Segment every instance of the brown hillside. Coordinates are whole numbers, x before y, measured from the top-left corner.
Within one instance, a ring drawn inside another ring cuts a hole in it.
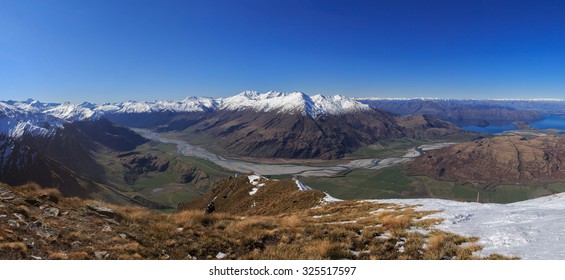
[[[329,115],[318,118],[314,118],[300,114],[288,114],[273,112],[256,112],[249,110],[241,111],[217,111],[203,121],[191,126],[188,131],[193,134],[213,138],[215,145],[222,147],[228,152],[239,155],[267,158],[320,158],[325,159],[338,158],[363,146],[374,143],[383,139],[402,137],[402,129],[396,124],[392,115],[386,112],[376,110],[340,115]]]
[[[291,214],[277,215],[245,216],[223,213],[204,214],[203,210],[185,211],[174,214],[167,214],[136,207],[118,207],[97,202],[63,197],[55,190],[45,190],[33,185],[13,188],[0,185],[0,259],[225,259],[471,259],[476,258],[472,253],[481,249],[476,238],[465,237],[429,228],[438,220],[422,218],[432,212],[416,211],[411,207],[371,202],[345,201],[329,204]],[[492,254],[489,258],[502,258]],[[416,227],[425,231],[413,231]]]
[[[555,179],[565,179],[565,136],[542,136],[530,139],[518,136],[499,136],[492,138],[458,144],[439,150],[430,151],[410,164],[411,170],[437,178],[474,180],[483,181],[509,181]]]
[[[427,115],[406,115],[404,116],[397,116],[395,119],[398,124],[403,128],[407,137],[417,139],[426,139],[433,140],[437,139],[445,141],[452,139],[463,140],[463,139],[470,140],[477,139],[480,135],[474,132],[464,131],[450,123]]]
[[[311,208],[320,205],[325,194],[316,190],[309,190],[303,191],[299,190],[293,179],[275,180],[270,180],[262,178],[256,181],[257,186],[250,183],[247,175],[241,175],[234,178],[233,177],[217,182],[212,190],[204,196],[195,201],[185,204],[179,205],[179,211],[190,210],[201,210],[205,208],[207,204],[213,201],[217,212],[228,213],[242,215],[271,215],[285,213],[290,213]],[[257,192],[252,195],[249,193],[258,187]]]

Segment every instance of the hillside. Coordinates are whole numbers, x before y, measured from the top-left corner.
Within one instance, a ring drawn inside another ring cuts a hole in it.
[[[200,122],[193,124],[186,128],[185,132],[187,140],[196,139],[196,141],[207,142],[220,149],[225,153],[246,156],[265,158],[312,158],[329,159],[338,158],[359,148],[382,139],[386,139],[402,137],[403,133],[401,128],[394,122],[394,118],[388,113],[373,110],[361,113],[350,113],[337,116],[331,115],[317,118],[313,118],[299,114],[284,114],[257,112],[249,110],[241,111],[218,111],[211,114]],[[214,141],[204,141],[207,139],[214,139]]]
[[[565,156],[565,137],[552,135],[550,136],[540,136],[529,139],[519,136],[501,136],[462,143],[441,149],[428,152],[423,156],[410,163],[410,168],[416,172],[437,178],[446,179],[461,179],[477,181],[488,181],[492,182],[509,181],[559,180],[565,180],[565,165],[562,160]]]
[[[218,212],[242,215],[273,215],[309,209],[318,206],[326,195],[322,192],[315,190],[298,188],[299,182],[292,179],[276,180],[270,180],[264,177],[253,175],[240,175],[240,176],[226,179],[217,182],[212,190],[201,198],[192,202],[179,205],[179,211],[190,210],[200,210],[205,208],[209,202],[214,202],[216,211]]]
[[[30,182],[38,182],[50,188],[57,188],[66,195],[70,196],[85,197],[95,192],[100,191],[100,187],[92,181],[88,179],[38,151],[20,142],[6,137],[0,134],[0,182],[16,185],[24,184]]]
[[[473,253],[482,248],[476,244],[477,238],[461,236],[430,228],[440,220],[423,218],[434,211],[415,211],[413,207],[378,202],[339,201],[329,203],[321,201],[317,207],[276,215],[245,215],[222,213],[205,214],[202,210],[183,211],[175,214],[166,214],[135,207],[119,207],[98,202],[63,197],[55,190],[46,190],[30,185],[14,188],[2,185],[0,193],[0,259],[242,259],[462,259],[477,258]],[[272,195],[273,203],[282,199]],[[492,254],[489,258],[503,258]]]

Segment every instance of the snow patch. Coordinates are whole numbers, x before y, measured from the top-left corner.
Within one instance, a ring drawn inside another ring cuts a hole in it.
[[[250,183],[254,186],[255,186],[249,193],[249,195],[255,195],[258,190],[262,187],[265,186],[265,183],[259,183],[259,180],[264,179],[266,179],[262,177],[254,174],[255,175],[248,175],[248,179]]]
[[[336,202],[343,201],[340,199],[335,198],[328,194],[329,193],[324,192],[325,196],[323,199],[323,201],[327,203]]]
[[[295,179],[294,180],[299,190],[303,191],[308,190],[313,190],[312,188],[301,183],[299,180]]]
[[[485,255],[496,253],[508,256],[515,256],[525,259],[565,259],[565,230],[565,192],[555,195],[509,204],[486,204],[452,201],[437,199],[402,199],[378,200],[379,203],[396,203],[418,205],[417,210],[441,210],[441,212],[430,215],[429,218],[441,218],[445,221],[433,227],[467,236],[475,236],[480,238],[478,244],[484,248],[479,255]]]
[[[259,179],[261,179],[261,176],[257,175],[250,175],[246,177],[248,178],[246,179],[249,179],[249,183],[250,183],[255,186],[255,185],[259,184]]]

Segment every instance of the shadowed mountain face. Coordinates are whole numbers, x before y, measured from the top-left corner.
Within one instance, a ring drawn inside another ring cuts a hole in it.
[[[0,135],[0,152],[3,156],[0,166],[0,181],[13,185],[35,182],[46,187],[57,188],[65,195],[85,197],[99,189],[95,183],[103,183],[105,179],[104,170],[92,157],[92,152],[101,148],[120,151],[134,149],[137,145],[144,144],[147,140],[136,134],[129,129],[117,126],[106,120],[102,120],[68,123],[62,128],[48,136],[36,136],[29,134],[24,134],[21,138],[16,140]]]
[[[328,159],[340,157],[362,146],[384,139],[399,137],[403,135],[402,130],[394,121],[393,117],[389,114],[378,111],[325,116],[316,119],[300,114],[293,114],[261,113],[248,110],[244,111],[220,111],[209,118],[190,127],[188,131],[195,134],[202,134],[212,138],[227,151],[231,151],[236,154],[257,157],[302,158],[317,158]]]
[[[0,135],[0,181],[12,185],[19,185],[31,182],[40,182],[46,187],[55,188],[59,189],[64,195],[71,196],[86,197],[98,188],[93,182],[74,172],[70,169],[58,162],[48,157],[36,150],[18,141],[8,139],[4,136]]]
[[[430,151],[410,164],[410,168],[419,173],[438,178],[449,179],[460,179],[482,181],[512,181],[554,179],[565,179],[565,138],[561,136],[542,136],[532,139],[516,136],[501,136],[490,139],[485,139],[455,145],[438,150]]]
[[[224,154],[269,158],[311,158],[330,159],[339,158],[363,146],[383,140],[405,137],[425,139],[438,139],[446,135],[461,136],[467,139],[477,138],[477,134],[469,134],[461,131],[451,124],[429,117],[397,118],[389,112],[373,109],[360,112],[355,112],[336,115],[325,115],[314,118],[308,115],[276,112],[258,112],[251,110],[230,111],[223,110],[201,113],[180,113],[172,116],[167,115],[157,122],[155,114],[121,114],[113,115],[112,119],[120,124],[133,126],[144,122],[143,128],[152,128],[158,131],[184,131],[189,142],[196,138],[215,148],[222,150]],[[141,118],[149,118],[147,122],[133,121],[135,115]]]
[[[95,181],[102,181],[104,178],[104,170],[92,157],[92,152],[103,147],[118,151],[126,151],[132,149],[148,141],[127,128],[118,126],[104,119],[94,121],[82,121],[65,124],[64,128],[59,130],[50,137],[38,137],[28,134],[24,134],[22,142],[63,165],[76,172]]]

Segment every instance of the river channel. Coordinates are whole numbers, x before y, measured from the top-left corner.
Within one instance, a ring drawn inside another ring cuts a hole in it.
[[[132,129],[137,133],[150,140],[168,144],[175,144],[180,155],[200,158],[214,163],[228,170],[244,173],[253,173],[263,175],[285,175],[290,174],[311,177],[321,177],[332,176],[342,172],[357,169],[377,169],[389,167],[408,162],[417,157],[422,155],[424,151],[442,148],[455,143],[439,143],[423,145],[409,149],[403,157],[362,159],[357,160],[353,160],[347,163],[334,166],[313,166],[290,164],[267,164],[255,163],[232,159],[228,159],[210,152],[203,148],[192,145],[182,140],[173,139],[164,137],[158,133],[144,129]]]

